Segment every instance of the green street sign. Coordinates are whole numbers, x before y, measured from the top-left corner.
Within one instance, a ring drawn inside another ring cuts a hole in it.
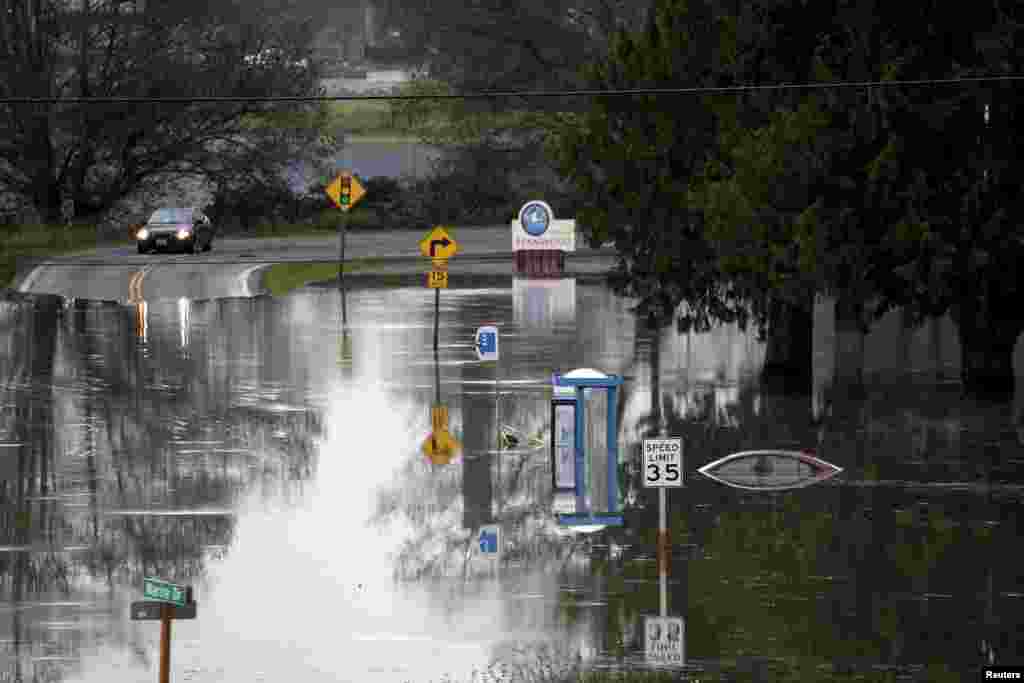
[[[144,598],[183,607],[187,605],[187,591],[186,587],[174,584],[154,578],[144,578]]]

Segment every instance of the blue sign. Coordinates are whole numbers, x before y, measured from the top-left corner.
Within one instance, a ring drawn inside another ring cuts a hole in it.
[[[481,527],[479,538],[479,547],[482,554],[499,554],[499,542],[500,530],[495,524]]]
[[[545,202],[538,201],[532,201],[524,205],[520,211],[519,220],[524,231],[528,234],[535,237],[543,235],[547,231],[552,219],[551,211]]]
[[[498,331],[496,327],[492,326],[484,326],[477,329],[475,348],[479,360],[486,361],[495,361],[499,359],[498,342]]]

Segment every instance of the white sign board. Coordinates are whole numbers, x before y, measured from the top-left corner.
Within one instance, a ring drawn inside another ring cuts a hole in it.
[[[511,224],[512,232],[513,250],[546,250],[575,251],[575,220],[556,220],[552,210],[547,203],[539,200],[531,200],[522,206],[516,220]]]
[[[683,481],[683,455],[681,438],[669,438],[665,439],[643,439],[643,482],[645,487],[682,487]]]
[[[475,349],[479,360],[484,361],[497,361],[499,358],[499,353],[498,342],[499,338],[498,329],[493,326],[484,326],[477,329],[475,337]]]
[[[679,617],[653,617],[647,616],[645,620],[645,649],[646,659],[649,664],[672,665],[681,665],[685,664],[684,653],[685,632],[683,619]]]

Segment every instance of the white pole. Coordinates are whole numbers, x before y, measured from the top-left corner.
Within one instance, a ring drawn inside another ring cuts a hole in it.
[[[667,617],[667,557],[668,541],[666,505],[666,489],[662,486],[659,490],[659,520],[658,543],[658,555],[660,594],[660,613],[661,617]]]
[[[502,455],[503,445],[500,406],[500,361],[496,360],[495,371],[496,420],[498,427],[498,453],[497,474],[498,516],[496,520],[498,527],[498,546],[495,561],[495,572],[496,578],[500,584],[501,566],[503,551],[502,546],[504,542],[501,524],[502,504]]]

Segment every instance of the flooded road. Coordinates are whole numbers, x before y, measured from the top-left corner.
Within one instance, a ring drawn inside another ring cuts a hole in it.
[[[129,604],[141,598],[144,575],[194,585],[198,617],[173,623],[172,680],[201,682],[489,680],[542,680],[537,666],[644,669],[643,617],[659,613],[655,561],[656,497],[626,468],[627,529],[579,537],[554,524],[547,436],[551,373],[587,366],[624,376],[620,451],[635,459],[657,396],[670,433],[686,439],[685,489],[669,492],[670,564],[668,614],[685,618],[685,668],[692,681],[959,680],[988,660],[1020,664],[1024,575],[1014,553],[1019,547],[1024,465],[1019,409],[970,403],[926,375],[883,375],[862,399],[823,389],[810,397],[763,393],[756,380],[764,349],[750,335],[725,327],[704,335],[655,334],[639,326],[625,303],[594,282],[510,280],[505,286],[441,292],[439,389],[457,439],[505,425],[520,437],[508,451],[470,450],[451,465],[431,467],[420,452],[434,400],[433,293],[423,288],[349,291],[346,332],[341,332],[338,292],[310,288],[285,299],[158,300],[137,305],[0,303],[0,681],[156,681],[159,624],[129,619]],[[737,450],[806,447],[845,471],[825,484],[785,493],[761,494],[728,489],[695,473],[698,467]],[[473,330],[488,322],[502,328],[498,385],[472,352]],[[507,545],[500,567],[475,551],[476,524],[490,516],[500,520]],[[906,368],[927,365],[934,349],[914,342]]]

